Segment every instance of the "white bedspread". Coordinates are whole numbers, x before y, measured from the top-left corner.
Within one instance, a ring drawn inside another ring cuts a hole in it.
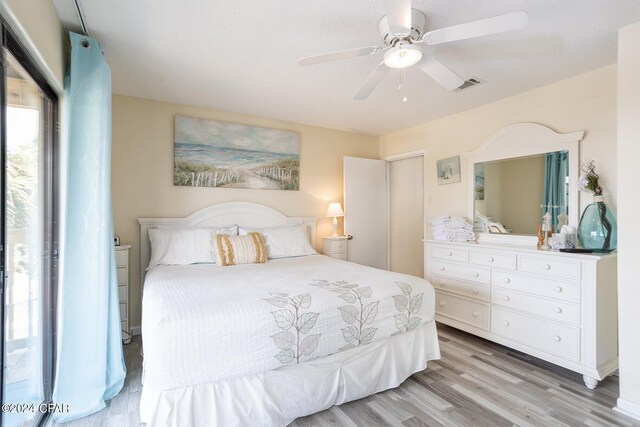
[[[319,255],[272,260],[266,263],[225,267],[213,265],[157,266],[147,274],[144,287],[142,330],[144,350],[144,385],[157,391],[193,385],[210,383],[268,372],[283,366],[300,363],[361,345],[386,339],[393,335],[413,330],[434,320],[434,290],[428,282],[416,277],[379,270]]]

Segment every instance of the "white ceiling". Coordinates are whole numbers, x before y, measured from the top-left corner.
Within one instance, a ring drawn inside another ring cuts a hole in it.
[[[386,134],[493,101],[616,62],[617,29],[640,20],[640,0],[413,0],[413,6],[427,15],[427,29],[434,29],[519,10],[529,12],[529,26],[524,30],[438,46],[429,47],[435,56],[464,78],[478,77],[487,83],[461,92],[448,92],[414,68],[407,70],[408,102],[404,103],[398,89],[399,71],[391,72],[366,101],[353,101],[352,97],[375,66],[382,60],[381,56],[356,58],[308,67],[298,67],[297,58],[342,49],[380,44],[377,23],[383,12],[383,0],[134,0],[79,0],[90,33],[102,44],[108,62],[112,68],[114,93],[218,109],[332,128],[375,134]],[[72,0],[54,0],[62,21],[70,30],[80,28]]]

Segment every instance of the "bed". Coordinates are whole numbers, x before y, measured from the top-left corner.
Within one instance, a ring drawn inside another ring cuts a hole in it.
[[[434,290],[428,282],[420,278],[371,268],[316,254],[304,256],[269,260],[266,264],[251,264],[223,267],[214,264],[160,265],[143,272],[142,334],[144,349],[141,421],[150,426],[227,425],[286,425],[296,418],[397,386],[413,373],[425,369],[427,361],[440,358],[434,316]],[[306,224],[314,248],[316,218],[290,218],[268,207],[251,203],[226,203],[212,206],[183,219],[141,219],[141,263],[144,271],[150,261],[149,230],[153,228],[179,228],[224,226],[235,223],[247,227],[271,227]]]

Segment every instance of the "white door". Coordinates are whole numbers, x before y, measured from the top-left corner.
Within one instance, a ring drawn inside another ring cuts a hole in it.
[[[389,220],[390,228],[390,267],[392,271],[423,277],[424,263],[424,245],[423,241],[425,228],[424,205],[424,156],[418,156],[389,162],[389,208],[390,216]]]
[[[383,269],[387,269],[387,216],[386,177],[386,161],[351,157],[344,157],[344,207],[345,215],[344,220],[345,234],[353,237],[348,243],[348,260],[357,263]]]

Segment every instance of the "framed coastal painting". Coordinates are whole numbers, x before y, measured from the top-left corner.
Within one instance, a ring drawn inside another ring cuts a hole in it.
[[[299,190],[300,135],[296,132],[213,120],[180,116],[175,116],[174,181],[175,186],[284,190]]]
[[[461,181],[460,166],[460,156],[455,156],[450,158],[442,159],[437,161],[437,168],[438,184],[441,185],[446,184],[457,183]]]

